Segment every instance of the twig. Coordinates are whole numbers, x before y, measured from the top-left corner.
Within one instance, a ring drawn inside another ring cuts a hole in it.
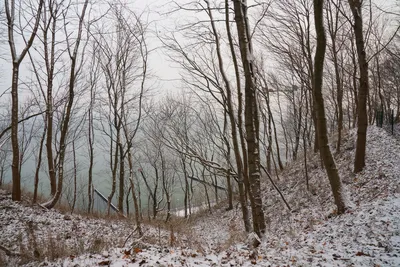
[[[134,230],[134,231],[131,232],[126,239],[123,246],[125,247],[126,244],[128,240],[138,229],[138,228],[137,226]]]
[[[282,199],[286,205],[287,207],[290,211],[292,210],[288,203],[281,192],[272,179],[272,178],[269,173],[264,166],[260,165],[261,167],[267,175],[272,184],[277,191],[280,195]]]
[[[5,247],[1,245],[0,246],[0,250],[3,250],[6,254],[8,256],[16,257],[20,256],[20,254],[15,252],[13,252]]]
[[[39,203],[36,204],[44,210],[47,211],[49,211],[49,209],[43,205]]]
[[[35,117],[44,113],[46,111],[41,111],[41,112],[34,114],[28,116],[18,121],[18,124],[25,121],[30,119],[31,118]],[[11,128],[11,125],[9,126],[3,130],[2,131],[0,134],[0,139],[2,138],[4,134],[8,132]]]

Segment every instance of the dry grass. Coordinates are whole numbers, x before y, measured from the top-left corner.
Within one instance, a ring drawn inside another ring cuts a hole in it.
[[[98,254],[112,246],[111,242],[99,236],[95,237],[87,241],[83,238],[72,236],[73,235],[67,236],[63,234],[58,234],[48,233],[44,236],[38,237],[34,226],[28,224],[24,232],[19,234],[18,239],[19,253],[20,255],[18,264],[25,264],[33,262],[42,262],[46,260],[53,261],[61,258],[72,257],[85,253]],[[68,242],[69,239],[73,239],[73,246],[71,246],[71,242]],[[0,267],[2,261],[1,254],[0,256]]]
[[[90,219],[103,219],[112,222],[118,221],[125,220],[129,219],[121,215],[112,213],[113,214],[107,215],[106,213],[94,212],[89,213],[85,210],[75,209],[73,213],[71,213],[71,207],[67,204],[59,201],[55,206],[54,209],[64,215],[69,214],[79,215],[85,218]],[[40,205],[40,203],[43,203],[49,200],[49,198],[43,195],[38,193],[36,203],[32,203],[33,197],[33,193],[25,188],[22,188],[22,199],[21,204],[27,206],[31,207],[36,205]],[[10,195],[12,191],[12,186],[11,182],[6,184],[1,184],[0,189],[5,190]]]
[[[62,258],[69,257],[73,257],[85,253],[89,253],[93,254],[100,253],[107,249],[118,245],[122,246],[125,238],[116,236],[109,240],[109,238],[104,238],[100,232],[91,237],[74,235],[74,232],[69,230],[57,232],[40,228],[31,221],[27,221],[26,225],[15,234],[16,239],[12,246],[9,244],[7,250],[14,246],[13,255],[7,255],[6,252],[0,249],[0,267],[5,266],[17,266],[30,263],[30,266],[34,266],[35,262],[52,261]],[[80,214],[82,220],[89,219],[101,219],[103,224],[121,224],[121,220],[128,225],[133,223],[129,220],[116,216],[107,217],[99,214],[89,214],[82,212]],[[43,207],[38,207],[37,204],[32,204],[33,194],[25,189],[20,204],[26,207],[31,207],[35,209],[43,209]],[[63,214],[70,214],[70,208],[66,205],[59,204],[53,209]],[[3,184],[0,188],[5,191],[7,195],[11,194],[11,184]],[[38,196],[38,203],[43,203],[46,199],[42,196]]]

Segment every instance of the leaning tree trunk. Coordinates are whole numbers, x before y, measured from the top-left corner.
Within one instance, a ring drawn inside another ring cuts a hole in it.
[[[362,5],[360,0],[349,0],[349,5],[351,9],[354,19],[353,29],[355,34],[355,38],[358,58],[358,62],[360,74],[359,83],[358,97],[357,114],[357,132],[356,151],[354,165],[354,172],[356,173],[361,171],[365,166],[366,141],[367,127],[368,123],[367,110],[367,100],[369,91],[368,74],[368,65],[367,61],[362,26],[363,28],[362,13]]]
[[[315,103],[317,126],[319,149],[330,183],[338,213],[341,214],[345,212],[346,208],[343,192],[343,188],[334,159],[330,150],[328,142],[326,121],[322,91],[323,77],[323,71],[326,43],[325,31],[323,21],[323,0],[314,0],[314,10],[315,26],[317,38],[317,43],[315,55],[313,91]]]

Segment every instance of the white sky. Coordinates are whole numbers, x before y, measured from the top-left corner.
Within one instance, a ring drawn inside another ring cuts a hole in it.
[[[138,12],[148,12],[148,19],[150,23],[150,28],[153,33],[149,33],[148,46],[153,49],[160,47],[160,43],[155,36],[153,32],[157,29],[158,31],[167,25],[173,25],[176,19],[183,19],[182,12],[171,15],[162,15],[162,13],[172,9],[174,6],[173,1],[169,0],[135,0],[129,2],[132,8],[133,9]],[[179,71],[174,67],[172,63],[167,60],[161,49],[156,49],[151,53],[149,66],[151,73],[159,79],[154,80],[153,87],[161,88],[161,90],[168,90],[172,88],[179,87]],[[0,93],[10,86],[10,76],[11,65],[3,60],[0,59]],[[373,0],[377,5],[383,7],[385,10],[394,11],[396,6],[400,6],[400,0]],[[0,55],[9,53],[7,44],[6,46],[0,46]],[[177,0],[175,1],[181,4],[189,2],[189,0]],[[4,2],[0,1],[0,8],[3,6]],[[28,58],[26,57],[23,62],[29,62]],[[195,16],[196,14],[191,13],[190,16]],[[214,0],[217,2],[223,0]]]

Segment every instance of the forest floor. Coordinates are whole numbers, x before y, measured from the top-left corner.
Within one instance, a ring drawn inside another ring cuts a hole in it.
[[[345,214],[339,216],[335,214],[335,209],[327,177],[320,164],[318,155],[311,155],[292,163],[273,178],[290,206],[290,211],[267,178],[262,185],[263,201],[267,225],[266,233],[257,249],[248,247],[248,236],[244,233],[239,205],[227,212],[223,204],[218,205],[209,213],[205,211],[195,215],[189,220],[178,219],[169,227],[154,224],[144,226],[144,236],[139,239],[133,222],[126,220],[96,219],[78,215],[63,214],[54,210],[48,211],[36,206],[29,205],[27,200],[20,203],[12,202],[10,193],[0,189],[0,266],[160,266],[365,266],[400,266],[400,140],[383,129],[372,126],[368,128],[366,168],[360,174],[352,174],[356,132],[351,131],[345,135],[340,153],[334,156],[345,187],[345,193],[349,208]],[[304,165],[307,160],[308,174],[304,170]],[[400,128],[396,127],[396,133],[400,133]]]

